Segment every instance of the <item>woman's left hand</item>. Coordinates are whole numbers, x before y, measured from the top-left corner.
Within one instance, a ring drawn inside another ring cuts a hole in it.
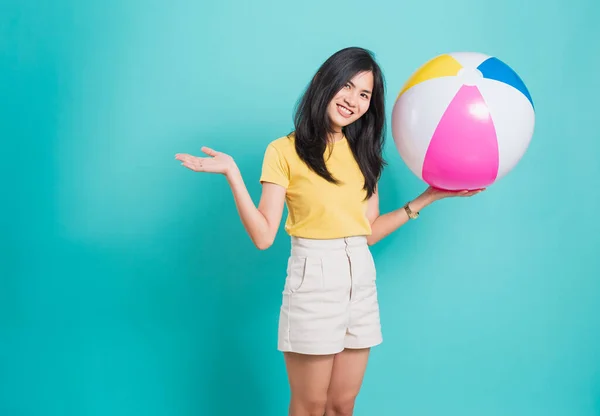
[[[451,197],[470,197],[483,192],[486,188],[471,190],[448,191],[429,186],[426,190],[409,204],[412,211],[417,212],[429,205],[439,200]]]
[[[445,198],[454,197],[470,197],[477,194],[483,192],[486,188],[477,189],[473,190],[466,190],[452,191],[444,190],[436,188],[429,186],[424,193],[433,200],[440,200]]]

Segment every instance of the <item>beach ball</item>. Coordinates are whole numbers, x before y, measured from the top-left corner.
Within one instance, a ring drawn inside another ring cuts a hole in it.
[[[396,99],[392,113],[392,133],[396,147],[401,157],[411,171],[422,180],[433,187],[448,190],[470,190],[488,187],[512,170],[524,155],[532,138],[535,121],[534,103],[523,81],[514,70],[498,58],[475,52],[458,52],[440,55],[430,60],[415,71],[405,84]]]

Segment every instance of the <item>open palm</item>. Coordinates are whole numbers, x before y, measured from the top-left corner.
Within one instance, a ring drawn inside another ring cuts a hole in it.
[[[216,151],[210,148],[202,147],[201,151],[209,157],[201,157],[180,153],[175,155],[175,159],[181,161],[183,166],[195,172],[203,172],[223,174],[226,174],[236,165],[232,157],[224,153]]]
[[[484,191],[485,188],[470,190],[452,191],[448,191],[435,188],[436,187],[429,186],[425,192],[430,195],[436,200],[442,199],[450,197],[469,197],[477,194]]]

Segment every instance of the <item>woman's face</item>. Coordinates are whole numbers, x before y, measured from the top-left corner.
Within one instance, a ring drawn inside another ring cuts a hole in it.
[[[337,131],[359,119],[368,109],[370,104],[374,81],[372,71],[357,73],[334,97],[328,107],[328,112],[333,128]]]

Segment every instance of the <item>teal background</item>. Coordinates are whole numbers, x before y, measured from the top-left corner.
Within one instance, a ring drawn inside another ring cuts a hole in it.
[[[538,5],[524,1],[483,2],[472,0],[414,2],[374,1],[236,2],[150,1],[0,0],[0,118],[2,199],[0,222],[0,416],[132,416],[245,415],[278,416],[287,414],[288,390],[282,357],[276,350],[277,319],[289,243],[282,229],[273,248],[263,252],[254,249],[238,218],[224,177],[190,173],[173,159],[176,152],[198,153],[203,144],[231,154],[238,162],[253,198],[258,202],[260,163],[267,142],[291,131],[293,106],[317,67],[334,51],[355,44],[374,50],[386,74],[388,114],[403,83],[418,66],[437,54],[462,49],[496,55],[518,71],[535,99],[538,124],[528,152],[513,172],[478,197],[441,201],[372,249],[376,258],[385,341],[373,354],[356,410],[357,415],[591,416],[600,414],[600,255],[598,133],[596,129],[599,55],[593,51],[594,39],[600,39],[600,6],[592,0],[553,1]],[[393,210],[425,189],[401,161],[388,134],[386,157],[390,164],[381,183],[382,211]]]

